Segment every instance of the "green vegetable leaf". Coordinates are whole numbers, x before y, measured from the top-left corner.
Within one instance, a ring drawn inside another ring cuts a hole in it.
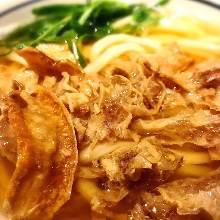
[[[146,18],[147,20],[152,12],[153,11],[149,8],[144,7],[140,5],[141,6],[136,7],[133,13],[133,19],[137,22],[141,22],[146,21]]]
[[[166,5],[170,0],[159,0],[156,4],[155,6],[157,7]]]
[[[85,43],[89,41],[94,41],[112,33],[125,33],[134,34],[143,28],[149,25],[157,25],[160,18],[160,16],[155,8],[166,4],[169,0],[161,0],[156,4],[154,8],[150,8],[143,4],[128,4],[119,0],[87,0],[87,3],[83,4],[55,4],[37,7],[32,10],[32,12],[35,16],[35,20],[29,24],[19,27],[3,39],[1,41],[1,47],[8,48],[10,52],[12,47],[22,48],[26,46],[35,46],[41,43],[68,43],[69,47],[81,64],[82,66],[85,65],[85,61],[80,53],[78,45]],[[112,24],[120,19],[130,16],[134,21],[119,29],[115,29]],[[75,42],[75,45],[71,42]]]
[[[70,51],[72,52],[75,58],[79,63],[81,67],[85,67],[86,66],[86,62],[77,45],[76,41],[72,40],[74,41],[67,41]]]
[[[30,45],[34,46],[43,41],[44,41],[44,40],[48,35],[53,36],[55,35],[64,28],[71,19],[71,16],[66,16],[68,17],[65,17],[60,21],[56,23],[49,28],[37,38],[30,43]]]
[[[84,4],[53,4],[55,5],[51,5],[41,6],[33,9],[32,12],[34,15],[41,16],[57,15],[63,15],[65,16],[69,14],[75,14],[80,15],[85,9],[86,5]]]

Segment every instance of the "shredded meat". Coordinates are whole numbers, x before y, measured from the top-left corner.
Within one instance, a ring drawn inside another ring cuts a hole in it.
[[[141,195],[140,199],[139,197],[139,202],[136,203],[134,207],[131,211],[130,215],[130,219],[140,220],[144,219],[149,220],[167,220],[171,219],[171,217],[175,212],[175,206],[172,206],[172,204],[164,200],[161,196],[157,196],[153,194],[145,192],[139,192]]]
[[[167,118],[153,120],[146,120],[138,119],[133,125],[133,130],[134,129],[143,134],[149,133],[156,136],[162,143],[170,144],[179,144],[181,145],[185,143],[192,143],[201,146],[208,147],[212,147],[219,146],[220,142],[220,135],[219,131],[220,121],[220,115],[211,114],[211,112],[206,110],[201,110],[193,112],[187,110],[182,112],[181,112],[176,116],[171,117]]]
[[[215,219],[220,219],[220,213],[219,209],[220,203],[220,175],[219,170],[210,176],[206,178],[201,178],[197,180],[192,179],[180,180],[160,186],[159,191],[164,199],[164,200],[176,205],[177,207],[177,213],[181,215],[188,214],[195,214],[199,213],[200,209],[204,209],[206,211]]]
[[[64,45],[39,45],[37,49],[27,48],[17,52],[28,62],[29,70],[12,78],[21,87],[8,98],[8,106],[2,115],[0,123],[0,154],[12,161],[16,161],[16,169],[12,177],[5,203],[5,207],[14,219],[42,219],[42,214],[45,219],[49,219],[69,198],[72,187],[90,204],[93,215],[103,216],[118,220],[118,209],[123,210],[122,216],[126,220],[128,211],[131,210],[128,217],[133,220],[152,220],[203,219],[203,216],[210,216],[216,220],[220,219],[218,207],[220,206],[219,158],[220,146],[220,74],[219,59],[212,62],[195,59],[184,53],[175,45],[147,55],[130,52],[114,60],[95,75],[86,75],[75,63],[71,53],[68,53]],[[80,151],[77,181],[73,184],[77,160],[77,147]],[[196,178],[184,178],[194,176]],[[72,125],[76,132],[75,136]]]
[[[144,219],[159,219],[163,220],[176,219],[206,219],[206,215],[208,220],[211,215],[214,219],[218,220],[220,216],[219,207],[219,189],[220,191],[219,182],[219,171],[217,171],[210,176],[205,178],[195,179],[190,179],[178,180],[170,183],[164,184],[158,187],[159,194],[154,192],[153,193],[143,192],[139,192],[141,195],[141,200],[139,197],[139,202],[136,204],[131,212],[131,217],[136,217],[137,215],[137,220],[141,219],[141,217]],[[203,214],[200,216],[194,217],[192,216],[197,214]]]
[[[186,54],[181,51],[177,45],[171,45],[169,48],[163,49],[152,55],[148,57],[147,56],[147,60],[153,70],[160,73],[161,75],[165,74],[176,75],[181,72],[182,72],[191,66],[193,62],[192,58],[191,58]]]
[[[209,87],[214,88],[220,85],[220,68],[216,68],[208,70],[207,70],[203,72],[197,72],[195,78],[199,79],[198,80],[198,82],[201,86],[202,87],[211,88]]]
[[[156,146],[152,144],[146,138],[142,140],[135,146],[128,146],[122,147],[117,150],[113,151],[113,153],[109,154],[101,159],[100,162],[108,177],[112,181],[120,181],[125,180],[128,176],[131,180],[134,175],[135,175],[136,171],[143,169],[155,169],[163,171],[163,170],[172,171],[176,170],[180,166],[181,162],[181,158],[180,158],[171,152],[160,147],[161,146]]]

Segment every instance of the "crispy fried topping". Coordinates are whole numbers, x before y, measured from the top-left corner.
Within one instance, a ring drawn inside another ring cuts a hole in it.
[[[219,173],[214,171],[219,168],[220,136],[220,94],[219,59],[211,65],[208,61],[197,60],[181,51],[176,45],[147,55],[131,52],[127,53],[112,61],[97,73],[88,75],[83,74],[62,45],[40,45],[37,49],[29,48],[18,51],[20,55],[26,59],[30,69],[21,75],[17,74],[15,78],[14,89],[18,87],[20,91],[14,91],[8,100],[8,107],[0,122],[0,153],[12,161],[16,161],[16,168],[12,177],[5,203],[5,207],[14,219],[49,219],[69,198],[72,186],[81,194],[90,205],[93,212],[115,219],[119,216],[125,216],[131,209],[130,220],[158,220],[183,219],[197,215],[198,219],[205,213],[218,220],[220,216],[218,209],[219,203]],[[76,139],[79,152],[79,168],[76,176],[77,180],[73,183],[77,160]],[[6,140],[7,144],[3,146],[2,141]],[[72,126],[77,130],[75,136]],[[56,99],[49,91],[54,92]],[[117,212],[123,210],[121,214]]]
[[[59,79],[62,72],[66,72],[70,74],[71,75],[76,75],[80,73],[80,74],[82,73],[78,71],[79,68],[77,64],[69,60],[57,60],[57,61],[51,58],[39,50],[34,48],[29,47],[18,51],[16,52],[25,59],[29,65],[29,67],[37,73],[42,77],[46,75],[52,75],[57,76]]]
[[[6,198],[3,206],[13,219],[50,219],[54,214],[70,197],[74,175],[77,163],[77,150],[75,136],[69,114],[65,108],[56,98],[56,97],[48,92],[43,88],[39,87],[37,91],[31,95],[23,91],[20,94],[16,93],[8,99],[8,114],[9,122],[17,138],[17,159],[16,168],[11,179]],[[19,99],[23,100],[22,104]]]

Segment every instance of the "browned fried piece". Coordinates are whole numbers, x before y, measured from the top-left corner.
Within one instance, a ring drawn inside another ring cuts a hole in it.
[[[7,104],[6,99],[3,94],[3,96],[0,99],[0,156],[6,158],[13,163],[16,163],[17,153],[16,154],[17,149],[16,144],[16,137],[13,131],[11,125],[10,127],[7,111]]]
[[[164,144],[169,145],[175,144],[182,145],[185,143],[190,143],[205,147],[212,147],[219,146],[220,142],[220,132],[219,128],[220,124],[220,114],[212,114],[212,112],[207,110],[197,110],[193,112],[187,110],[181,112],[176,116],[161,119],[149,120],[143,120],[139,119],[133,123],[133,129],[138,131],[142,135],[149,133],[156,136],[159,141]]]
[[[164,171],[171,173],[177,169],[182,164],[181,158],[169,151],[164,149],[159,145],[157,146],[152,144],[145,138],[140,141],[140,143],[135,146],[128,146],[122,147],[107,155],[100,159],[100,163],[102,167],[105,171],[108,178],[112,181],[118,182],[134,178],[136,171],[147,169],[151,169],[155,171],[155,172],[160,171],[161,173]]]
[[[207,212],[216,220],[220,220],[220,209],[219,211],[220,203],[220,170],[213,174],[208,177],[204,178],[197,179],[188,179],[175,181],[172,183],[168,183],[158,188],[164,200],[173,204],[177,205],[177,213],[181,215],[188,214],[198,214],[200,211],[200,209],[204,209]]]
[[[0,156],[7,158],[7,159],[13,163],[17,162],[16,161],[17,154],[16,151],[17,151],[16,146],[16,138],[14,134],[10,125],[9,124],[8,119],[6,116],[2,116],[4,117],[0,118]]]
[[[197,83],[201,86],[199,87],[215,88],[219,86],[220,84],[220,69],[219,67],[215,67],[215,68],[207,70],[200,72],[195,73],[195,77],[197,81]]]
[[[35,94],[31,96],[23,91],[19,94],[12,96],[8,101],[8,113],[9,121],[17,137],[17,159],[16,168],[11,179],[6,198],[4,203],[4,207],[12,219],[17,219],[44,220],[51,219],[55,213],[70,197],[75,171],[78,159],[77,146],[73,127],[71,125],[70,117],[64,106],[51,94],[43,88],[39,87]]]
[[[139,200],[134,206],[129,215],[130,219],[141,220],[170,220],[173,213],[175,213],[175,206],[172,206],[172,204],[164,200],[161,196],[157,196],[153,194],[145,192],[139,192],[141,195],[138,200]]]
[[[141,200],[139,197],[139,202],[135,205],[133,210],[131,212],[131,217],[135,217],[137,216],[140,218],[133,218],[139,220],[145,219],[160,220],[180,219],[188,220],[186,219],[194,220],[209,219],[220,220],[220,213],[219,209],[220,203],[220,175],[219,170],[209,176],[197,179],[192,179],[190,178],[182,180],[177,180],[173,182],[162,185],[159,188],[160,195],[159,193],[153,194],[155,193],[140,192],[141,196]]]
[[[21,50],[18,50],[17,53],[26,60],[32,70],[33,70],[37,73],[42,77],[46,75],[53,75],[58,77],[61,76],[62,71],[63,72],[67,72],[71,75],[81,74],[81,72],[78,65],[68,60],[60,60],[56,61],[37,49],[30,47],[28,47]]]

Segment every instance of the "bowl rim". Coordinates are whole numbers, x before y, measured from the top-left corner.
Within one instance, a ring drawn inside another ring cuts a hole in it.
[[[21,3],[19,3],[6,9],[1,12],[0,13],[0,18],[1,18],[20,9],[25,7],[36,3],[46,1],[44,0],[29,0],[25,1]],[[208,5],[206,6],[210,7],[220,10],[220,4],[216,2],[218,1],[202,0],[186,0],[189,1],[193,1],[201,4]]]

